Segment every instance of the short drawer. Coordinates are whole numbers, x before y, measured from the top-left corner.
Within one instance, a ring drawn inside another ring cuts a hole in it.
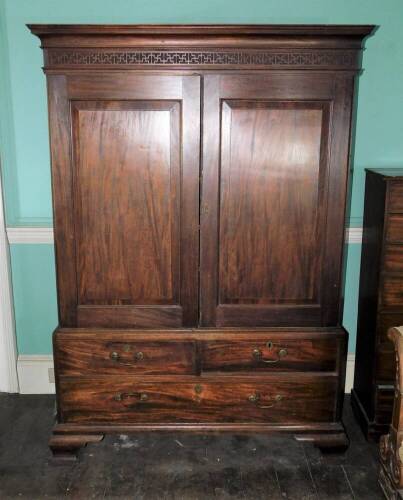
[[[271,340],[260,337],[252,338],[245,340],[214,340],[203,342],[201,347],[202,365],[202,371],[221,371],[225,372],[250,371],[296,371],[300,370],[309,371],[336,371],[339,352],[339,342],[336,338],[328,339],[300,339],[294,340],[278,338]]]
[[[378,350],[376,354],[376,378],[385,382],[389,382],[393,384],[395,379],[396,363],[395,355],[394,351],[389,348],[389,344],[382,344],[378,346]]]
[[[386,240],[389,242],[403,242],[403,215],[398,214],[394,214],[388,216],[386,223]]]
[[[74,340],[70,339],[66,340],[59,337],[55,342],[55,346],[58,372],[62,375],[70,376],[83,375],[93,375],[142,374],[147,375],[170,374],[194,374],[196,365],[195,359],[196,351],[195,341],[129,340],[122,341],[112,338],[99,340],[95,334],[92,340],[78,338]]]
[[[403,212],[403,182],[390,182],[389,185],[389,195],[388,210],[390,211]]]
[[[403,245],[397,244],[386,244],[384,252],[384,267],[385,271],[396,272],[403,272]]]
[[[375,419],[376,423],[389,425],[391,422],[394,398],[394,389],[393,385],[377,384],[375,388]]]
[[[386,307],[390,307],[403,306],[403,275],[384,274],[383,278],[382,297],[382,305]]]
[[[151,377],[146,380],[137,378],[98,377],[94,379],[82,378],[61,378],[59,382],[59,398],[62,422],[71,423],[190,423],[213,422],[222,423],[241,422],[296,423],[329,421],[334,420],[335,402],[338,378],[334,376],[314,376],[306,374],[283,374],[282,376],[260,377],[185,377],[186,380],[165,380],[161,378]]]

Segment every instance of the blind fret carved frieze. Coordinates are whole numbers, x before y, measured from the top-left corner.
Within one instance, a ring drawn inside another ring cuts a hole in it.
[[[192,66],[202,67],[245,66],[280,68],[288,67],[295,68],[322,68],[357,69],[357,54],[355,50],[345,51],[332,50],[270,51],[265,50],[235,51],[198,51],[144,50],[72,49],[52,49],[48,51],[47,67],[84,66]]]

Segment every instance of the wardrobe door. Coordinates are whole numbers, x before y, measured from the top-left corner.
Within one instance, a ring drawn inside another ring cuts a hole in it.
[[[309,72],[275,72],[271,74],[206,76],[204,90],[203,178],[201,216],[201,324],[207,326],[263,326],[278,325],[315,326],[337,324],[339,320],[339,296],[345,208],[345,185],[347,180],[351,98],[353,87],[352,77],[327,74],[311,76]]]
[[[200,79],[196,76],[165,76],[112,72],[92,74],[78,72],[65,75],[48,75],[52,153],[54,210],[60,326],[121,327],[175,327],[196,325],[198,315],[198,267],[200,92]]]

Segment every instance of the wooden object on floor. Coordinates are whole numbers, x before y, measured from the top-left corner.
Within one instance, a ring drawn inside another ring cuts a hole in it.
[[[403,498],[403,327],[396,327],[389,329],[388,336],[394,345],[396,365],[396,374],[394,390],[394,397],[392,421],[387,435],[381,436],[380,443],[380,459],[381,463],[379,481],[387,499],[390,500],[395,500]]]
[[[403,169],[366,170],[364,219],[358,316],[357,339],[354,384],[351,398],[354,412],[367,438],[378,438],[387,432],[391,419],[393,403],[393,387],[395,375],[395,361],[393,344],[387,339],[387,332],[389,328],[403,324]]]
[[[173,430],[289,433],[324,447],[346,446],[348,442],[341,419],[345,372],[347,333],[341,326],[341,281],[351,122],[355,78],[360,70],[362,40],[372,32],[373,26],[143,26],[36,25],[29,28],[41,38],[47,78],[51,145],[59,322],[54,338],[58,417],[54,435],[64,435],[60,448],[65,453],[70,435],[72,447],[92,434],[149,430]],[[52,438],[52,449],[57,452],[59,440]]]

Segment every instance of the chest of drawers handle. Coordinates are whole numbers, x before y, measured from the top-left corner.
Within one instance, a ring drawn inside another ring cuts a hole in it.
[[[114,397],[115,401],[122,401],[126,399],[134,397],[138,398],[141,402],[145,402],[148,401],[148,395],[145,393],[128,392],[126,393],[117,393]]]
[[[134,361],[140,361],[144,359],[144,353],[141,351],[139,351],[135,353],[133,357]],[[120,355],[118,352],[114,351],[110,353],[110,358],[111,360],[116,362],[120,360]]]
[[[264,360],[262,351],[258,348],[254,348],[252,352],[253,357],[257,360],[264,363],[269,364],[277,363],[288,354],[287,349],[283,348],[279,349],[278,353],[277,354],[278,357],[275,359],[265,359]]]
[[[261,401],[261,396],[259,393],[255,392],[248,397],[249,402],[250,402],[255,405],[259,408],[264,409],[272,408],[273,407],[283,399],[283,395],[277,394],[274,398],[274,402],[268,405],[262,405],[258,403]]]

